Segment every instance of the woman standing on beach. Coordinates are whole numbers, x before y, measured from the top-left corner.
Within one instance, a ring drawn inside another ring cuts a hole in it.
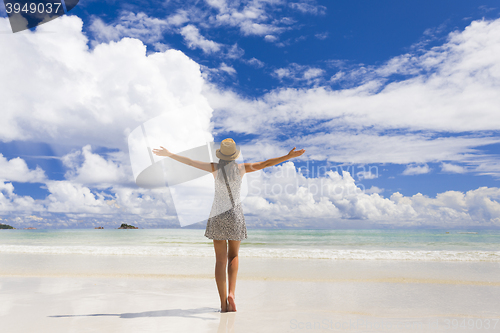
[[[154,149],[153,153],[159,156],[167,156],[185,164],[204,170],[213,174],[215,181],[215,194],[211,213],[206,226],[205,236],[213,241],[216,258],[215,271],[215,278],[221,302],[221,312],[236,312],[235,295],[236,280],[238,269],[238,254],[241,241],[247,238],[247,232],[243,213],[240,201],[240,189],[242,178],[245,173],[257,171],[283,162],[301,155],[306,151],[302,149],[297,151],[295,147],[285,156],[270,159],[262,162],[237,164],[235,161],[240,153],[233,139],[228,138],[222,141],[220,148],[216,150],[216,155],[219,159],[219,163],[210,163],[198,161],[171,153],[165,148],[160,146],[161,149]],[[228,289],[226,283],[226,266],[228,279]]]

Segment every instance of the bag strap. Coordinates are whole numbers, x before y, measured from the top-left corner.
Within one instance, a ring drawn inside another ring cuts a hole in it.
[[[228,181],[224,168],[225,167],[221,167],[222,171],[225,181],[230,198],[232,206],[232,207],[236,206],[234,204],[234,200],[232,194]]]

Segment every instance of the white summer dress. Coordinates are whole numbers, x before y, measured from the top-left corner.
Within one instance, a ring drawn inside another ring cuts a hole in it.
[[[241,177],[236,163],[230,163],[224,168],[232,196],[232,202],[231,200],[222,169],[217,164],[217,172],[215,182],[215,189],[214,200],[209,218],[206,227],[205,236],[210,239],[219,240],[243,240],[247,238],[247,233],[245,220],[240,200]]]

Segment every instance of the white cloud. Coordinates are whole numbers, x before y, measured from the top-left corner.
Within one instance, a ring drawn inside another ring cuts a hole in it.
[[[231,59],[237,59],[241,58],[244,54],[245,53],[243,49],[239,47],[238,47],[237,43],[230,47],[227,47],[227,50],[225,56],[226,56]]]
[[[377,78],[358,87],[336,91],[325,89],[304,90],[288,89],[270,93],[276,103],[282,103],[281,97],[294,98],[286,104],[303,110],[313,98],[322,109],[307,113],[307,117],[322,118],[332,118],[343,114],[343,119],[352,125],[373,126],[385,128],[397,128],[406,127],[418,129],[453,131],[482,130],[494,130],[500,126],[500,117],[495,117],[500,98],[497,93],[500,74],[500,63],[494,55],[500,48],[500,19],[492,22],[485,21],[473,22],[464,32],[451,34],[449,42],[440,47],[432,49],[420,57],[414,57],[416,64],[411,66],[397,65],[385,65],[392,68],[387,72],[412,73],[415,67],[435,71],[431,77],[424,73],[410,79],[394,82],[382,88]]]
[[[140,218],[155,219],[176,218],[174,214],[175,210],[174,205],[171,199],[168,188],[157,189],[153,190],[143,189],[137,189],[118,186],[113,188],[113,191],[115,195],[116,204],[120,207],[123,215],[131,215],[142,217]],[[176,220],[176,226],[180,225]]]
[[[89,188],[82,185],[67,181],[48,181],[46,184],[47,188],[50,193],[46,200],[47,211],[61,213],[87,213],[110,214],[116,211],[116,208],[107,204],[105,194],[92,192]]]
[[[13,225],[22,226],[57,227],[73,227],[115,224],[117,220],[122,222],[135,221],[140,221],[141,225],[145,227],[151,226],[158,227],[169,225],[178,226],[175,210],[167,188],[154,190],[124,187],[116,184],[106,192],[98,191],[72,181],[46,181],[46,188],[49,194],[45,199],[34,199],[29,196],[20,196],[15,193],[14,186],[10,183],[0,182],[0,207],[5,223],[9,222]]]
[[[228,64],[222,63],[219,69],[231,75],[235,75],[236,74],[236,70],[231,66],[226,65]]]
[[[279,35],[285,31],[291,29],[290,24],[295,21],[288,17],[279,17],[278,15],[283,12],[283,8],[287,5],[284,1],[264,0],[259,1],[248,0],[236,2],[232,1],[228,2],[224,1],[206,1],[216,13],[204,13],[205,18],[204,23],[210,24],[214,27],[222,26],[237,27],[243,35],[247,36],[252,35],[265,36],[266,40],[270,41],[269,36],[274,35]],[[301,7],[297,10],[304,9],[310,13],[314,12],[314,8],[320,8],[321,6],[308,5],[302,6],[298,5]],[[272,36],[275,41],[278,37]]]
[[[96,187],[107,187],[111,184],[132,184],[134,181],[132,171],[129,164],[129,159],[128,155],[121,153],[108,154],[108,160],[98,154],[93,153],[90,145],[87,145],[80,151],[73,152],[62,157],[62,161],[69,170],[66,173],[65,178],[75,183],[84,184],[90,184]]]
[[[309,66],[305,66],[293,63],[288,66],[289,67],[276,69],[274,72],[274,76],[281,80],[285,79],[291,79],[297,82],[301,81],[310,84],[315,83],[319,83],[321,78],[324,74],[324,70],[322,69]]]
[[[500,226],[500,189],[484,187],[466,192],[450,191],[438,194],[434,199],[418,194],[408,198],[396,192],[389,198],[385,198],[380,195],[384,190],[374,186],[364,191],[362,184],[357,185],[349,172],[340,173],[329,171],[322,177],[306,178],[297,170],[292,162],[287,162],[281,165],[247,175],[249,193],[243,204],[249,226],[279,225],[290,226],[318,226],[331,227],[339,224],[348,225],[363,221],[372,225],[389,224],[395,226],[432,226],[449,227],[470,225],[487,226]],[[30,219],[31,223],[52,221],[54,226],[75,225],[75,223],[106,224],[108,220],[140,221],[143,226],[164,224],[171,220],[175,221],[173,204],[166,188],[157,190],[135,189],[114,185],[106,192],[96,191],[72,181],[47,181],[46,185],[50,195],[44,200],[35,200],[29,197],[20,197],[15,194],[12,184],[0,182],[0,211],[7,212],[16,211],[26,215],[24,219]],[[68,217],[58,222],[55,214],[64,214]],[[33,211],[38,211],[34,219],[30,217]]]
[[[215,1],[206,1],[209,7],[202,8],[195,2],[183,2],[179,4],[167,3],[170,9],[180,7],[164,19],[153,18],[142,12],[138,13],[123,11],[118,19],[108,25],[99,18],[94,18],[91,28],[98,42],[115,41],[123,37],[135,37],[146,43],[154,43],[161,39],[163,33],[179,33],[183,35],[190,47],[201,47],[205,53],[214,52],[214,48],[220,47],[224,45],[206,39],[200,35],[198,29],[206,29],[224,27],[237,28],[244,36],[255,35],[260,36],[273,35],[277,36],[284,32],[293,28],[294,19],[289,17],[279,17],[287,6],[286,2],[271,0],[246,0],[237,2]],[[324,7],[308,3],[298,3],[291,6],[302,13],[317,14],[323,11]]]
[[[429,173],[431,170],[431,168],[426,164],[424,165],[408,165],[402,174],[405,175],[417,175]]]
[[[189,13],[185,10],[180,9],[174,14],[168,17],[167,21],[173,26],[180,26],[188,22],[189,22]]]
[[[180,29],[181,36],[182,35],[186,42],[188,47],[193,49],[196,48],[200,48],[205,53],[211,53],[218,52],[221,48],[221,44],[207,39],[200,34],[198,29],[193,25],[188,25]]]
[[[476,168],[475,166],[474,171],[481,175],[488,175],[493,176],[497,178],[500,178],[500,161],[497,159],[499,158],[495,159],[492,157],[484,159],[479,159],[479,161],[473,160],[475,161],[470,161],[475,164],[476,164]]]
[[[249,60],[247,60],[247,63],[257,68],[261,68],[265,66],[265,64],[261,61],[254,57]]]
[[[123,12],[119,18],[117,23],[110,25],[106,24],[98,17],[94,17],[89,29],[93,33],[96,40],[92,43],[95,45],[99,42],[103,42],[116,41],[124,37],[136,38],[146,43],[152,43],[157,42],[161,39],[164,32],[174,26],[184,22],[180,13],[176,14],[168,20],[164,20],[153,18],[142,12],[138,13],[127,12]]]
[[[103,42],[115,41],[119,40],[122,34],[119,28],[111,25],[108,25],[97,16],[89,27],[89,29],[94,35],[95,40],[100,42],[105,41]]]
[[[154,49],[159,52],[164,52],[172,48],[166,44],[160,43],[158,43],[160,42],[152,44],[154,45]]]
[[[14,212],[18,212],[22,214],[29,214],[33,211],[39,211],[44,209],[42,204],[41,204],[29,196],[20,196],[14,193],[14,186],[10,183],[6,183],[0,180],[0,212],[6,214]]]
[[[30,170],[27,165],[25,161],[19,157],[8,160],[0,153],[0,182],[10,181],[19,182],[43,182],[46,178],[45,172],[38,165],[35,170]]]
[[[210,119],[212,110],[200,92],[204,83],[199,65],[179,51],[173,50],[146,55],[146,46],[138,39],[126,38],[107,44],[97,44],[93,50],[88,49],[86,36],[82,32],[82,20],[76,16],[64,16],[46,25],[40,25],[34,33],[21,34],[15,38],[0,38],[0,61],[12,65],[0,67],[0,99],[2,103],[2,121],[0,125],[0,140],[31,140],[80,147],[87,145],[116,148],[126,151],[126,138],[129,132],[141,124],[161,114],[171,114],[171,120],[164,132],[179,137],[187,130],[210,134]],[[0,18],[0,30],[8,28],[8,19]],[[42,33],[49,27],[61,32],[56,34]]]
[[[274,71],[275,75],[280,79],[282,79],[286,77],[292,77],[293,74],[292,73],[290,69],[286,68],[279,68]]]
[[[107,44],[98,44],[90,51],[79,19],[73,15],[53,21],[61,34],[43,34],[44,25],[15,39],[0,39],[0,61],[11,64],[0,68],[0,85],[0,98],[5,105],[0,134],[2,140],[37,140],[47,142],[60,142],[84,148],[63,158],[69,170],[65,181],[47,181],[43,172],[26,168],[23,177],[10,169],[11,165],[26,166],[21,159],[0,160],[11,173],[11,181],[46,181],[49,196],[42,201],[16,195],[12,183],[0,183],[0,209],[5,212],[35,211],[86,218],[111,217],[163,219],[169,210],[169,192],[126,188],[127,169],[122,155],[97,155],[88,145],[125,149],[124,140],[130,130],[160,114],[167,113],[176,121],[164,131],[177,138],[192,132],[210,134],[212,110],[201,92],[203,87],[217,113],[213,120],[222,129],[262,135],[259,144],[248,145],[250,156],[278,156],[289,151],[290,146],[302,144],[308,149],[308,158],[355,163],[391,163],[410,164],[409,169],[429,171],[428,163],[446,160],[451,163],[465,163],[477,172],[500,172],[498,160],[473,148],[486,144],[497,143],[500,139],[480,133],[473,136],[439,137],[439,131],[478,131],[498,128],[498,69],[499,21],[473,23],[465,32],[452,34],[448,42],[421,55],[404,55],[377,69],[367,69],[374,77],[358,86],[335,91],[325,87],[305,89],[277,89],[256,100],[245,99],[229,91],[219,91],[203,82],[199,66],[180,52],[173,50],[147,55],[145,45],[136,39],[126,38]],[[330,172],[324,177],[308,179],[297,173],[291,162],[269,170],[270,177],[266,178],[263,172],[255,174],[256,186],[244,206],[251,216],[288,220],[294,225],[299,220],[323,219],[329,223],[358,219],[383,223],[422,225],[498,225],[500,220],[499,188],[482,188],[464,193],[451,191],[439,194],[434,199],[418,194],[409,198],[395,192],[389,199],[381,196],[382,190],[376,187],[363,192],[350,175]],[[224,1],[213,1],[214,7],[235,16],[235,22],[253,22],[258,11],[232,11]],[[289,67],[282,77],[314,80],[321,77],[322,73],[311,67],[304,67],[294,72]],[[409,79],[385,85],[384,78],[395,73],[414,75]],[[285,124],[296,137],[278,140],[274,134]],[[104,185],[106,180],[112,186],[104,192],[87,186]],[[155,31],[149,38],[145,29],[138,29],[137,36],[154,39]],[[0,30],[8,27],[7,19],[0,19]],[[102,38],[118,38],[111,29]],[[189,21],[178,16],[177,28]],[[192,111],[184,113],[175,113],[180,109]]]
[[[463,167],[459,165],[447,163],[442,162],[441,169],[443,172],[452,173],[458,173],[460,174],[465,173],[467,172],[466,168]]]
[[[368,189],[365,189],[364,193],[365,192],[367,194],[377,193],[378,194],[383,193],[385,190],[376,186],[372,186]]]
[[[286,225],[296,225],[297,220],[303,221],[303,225],[313,225],[319,220],[324,221],[323,226],[333,226],[346,220],[369,220],[372,224],[388,223],[394,225],[419,226],[423,225],[448,227],[469,225],[500,226],[500,188],[481,188],[464,193],[456,191],[440,192],[434,199],[420,194],[406,197],[397,192],[386,198],[381,196],[383,189],[375,187],[365,190],[357,185],[349,173],[344,171],[342,176],[337,172],[328,171],[324,177],[306,178],[295,170],[293,162],[287,162],[282,165],[270,168],[268,172],[259,172],[247,174],[249,186],[249,195],[243,203],[245,212],[250,213],[249,221],[269,220],[280,221]]]
[[[269,34],[279,34],[289,29],[289,25],[293,24],[295,19],[285,16],[281,17],[288,7],[303,13],[316,15],[324,13],[325,7],[310,1],[302,1],[290,4],[284,1],[278,0],[247,0],[239,1],[207,0],[206,3],[210,6],[209,10],[201,12],[198,7],[192,7],[187,11],[194,14],[189,15],[191,22],[198,22],[215,27],[222,26],[237,27],[245,35],[256,35],[263,36]]]
[[[303,13],[305,13],[317,15],[324,15],[326,12],[326,7],[324,6],[312,4],[311,2],[299,2],[295,3],[290,3],[289,5],[290,7],[299,11]]]
[[[358,68],[354,74],[344,70],[335,80],[341,81],[343,77],[364,77],[359,84],[348,88],[333,90],[326,86],[317,86],[321,77],[316,75],[313,88],[278,88],[258,98],[248,99],[230,91],[220,91],[214,86],[206,86],[205,94],[216,111],[213,120],[217,132],[232,131],[248,134],[266,133],[264,141],[272,145],[304,145],[313,155],[334,161],[356,163],[381,163],[420,164],[444,161],[451,163],[467,163],[483,174],[500,175],[497,156],[487,156],[476,147],[500,142],[498,137],[490,132],[500,128],[498,109],[500,102],[500,60],[495,55],[500,53],[500,19],[492,21],[475,21],[463,31],[452,32],[444,44],[425,51],[399,56],[376,68]],[[310,68],[295,64],[275,70],[274,75],[279,79],[304,80],[304,72]],[[283,127],[294,128],[293,138],[282,140]],[[387,83],[387,77],[393,74],[404,74],[410,77]],[[448,136],[449,131],[463,135]],[[280,140],[272,133],[280,133]],[[474,131],[474,135],[461,134]]]
[[[315,34],[315,37],[318,39],[323,40],[328,38],[329,34],[328,32],[322,32],[324,33],[319,33]]]
[[[90,42],[94,46],[104,42],[117,41],[125,37],[134,38],[138,39],[147,44],[152,44],[157,51],[163,52],[171,48],[169,46],[160,42],[162,40],[165,33],[173,34],[178,33],[184,38],[187,46],[192,49],[200,48],[206,54],[218,53],[224,51],[224,56],[228,58],[235,59],[242,57],[245,51],[236,44],[231,46],[222,44],[208,39],[201,35],[198,28],[192,24],[183,25],[190,22],[189,13],[184,10],[178,10],[176,13],[163,20],[151,17],[144,13],[122,12],[121,16],[115,21],[107,24],[97,17],[94,18],[89,28],[95,39]]]
[[[171,218],[174,212],[168,189],[162,189],[152,190],[137,188],[130,188],[116,185],[109,189],[109,193],[93,190],[86,186],[69,181],[48,181],[47,188],[50,193],[46,199],[38,201],[39,205],[43,205],[43,210],[50,213],[83,214],[82,217],[95,218],[134,219],[160,219]],[[154,225],[158,221],[153,221]]]
[[[303,74],[303,78],[306,80],[310,80],[318,77],[322,75],[323,75],[324,71],[322,69],[316,68],[308,68]]]
[[[375,174],[371,172],[371,170],[369,171],[363,171],[359,172],[356,174],[359,180],[367,179],[373,179],[378,178],[378,174],[376,172]]]
[[[265,41],[270,42],[277,42],[275,41],[279,40],[279,38],[273,35],[265,35],[264,38]]]

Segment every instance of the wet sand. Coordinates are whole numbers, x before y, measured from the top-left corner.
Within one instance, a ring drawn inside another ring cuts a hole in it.
[[[171,257],[166,258],[109,256],[1,254],[0,259],[0,314],[3,332],[244,332],[401,332],[500,331],[500,311],[498,305],[500,294],[500,264],[488,262],[441,262],[353,261],[241,258],[236,295],[238,313],[222,314],[218,312],[218,297],[213,274],[213,258]]]

